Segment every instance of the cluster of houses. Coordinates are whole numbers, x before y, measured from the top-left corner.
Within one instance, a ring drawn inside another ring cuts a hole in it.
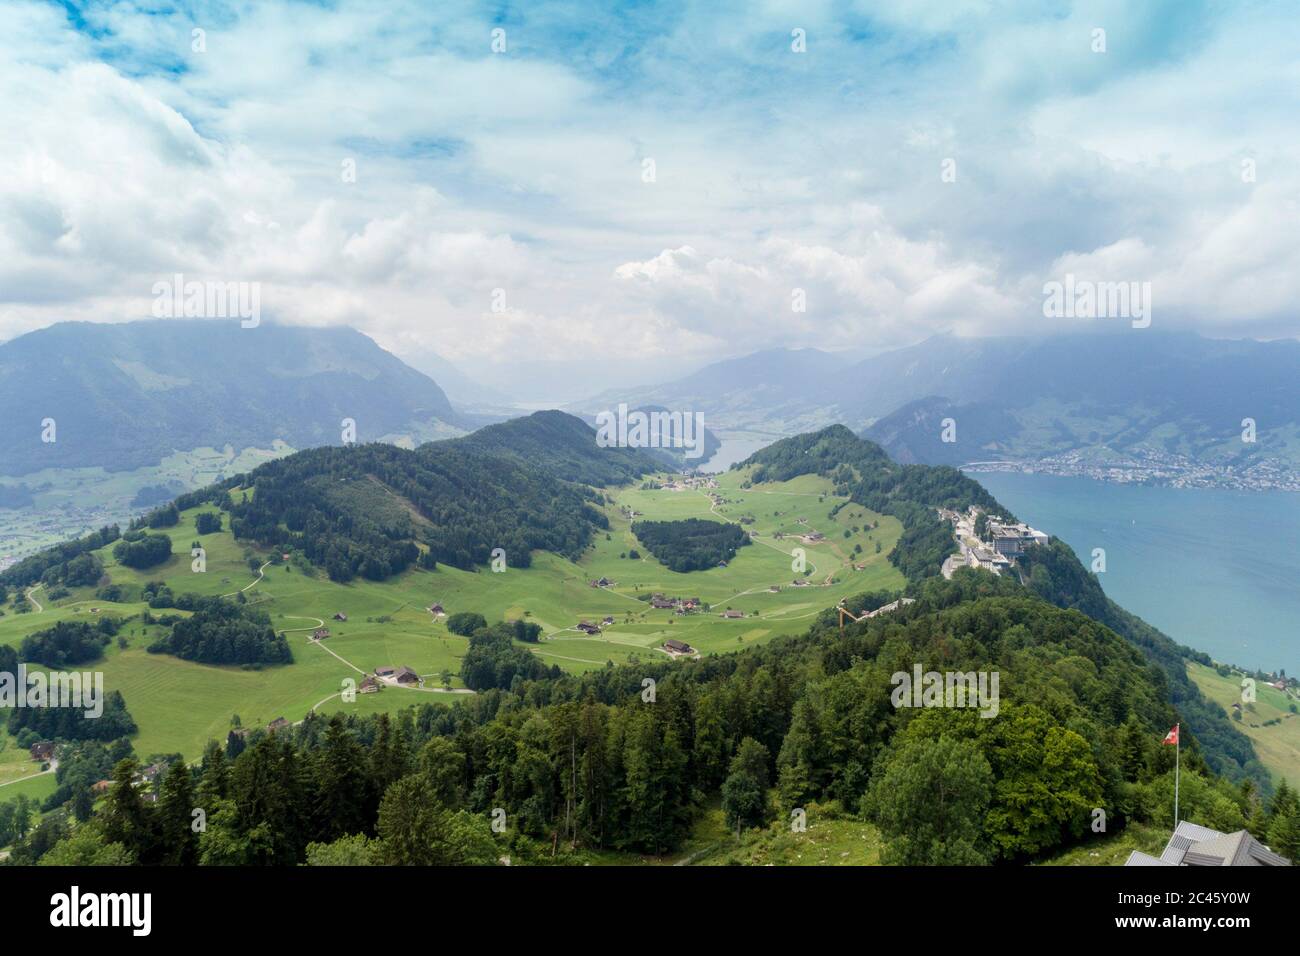
[[[661,593],[656,593],[650,596],[649,604],[652,608],[657,609],[673,610],[677,615],[681,616],[698,611],[703,607],[702,602],[698,597],[686,598],[670,598]]]
[[[714,477],[703,475],[684,474],[680,476],[670,480],[660,486],[663,490],[680,491],[704,489],[718,489],[718,483]]]

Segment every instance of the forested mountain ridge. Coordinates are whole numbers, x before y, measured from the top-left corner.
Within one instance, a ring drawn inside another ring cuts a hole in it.
[[[869,508],[899,517],[905,531],[889,558],[914,585],[939,575],[943,559],[955,550],[951,526],[937,516],[937,507],[965,510],[973,505],[1014,518],[976,481],[949,466],[899,465],[878,446],[839,425],[774,443],[735,467],[755,466],[752,480],[782,480],[808,472],[834,479],[840,493]],[[1205,745],[1206,759],[1215,772],[1237,778],[1247,774],[1267,786],[1269,780],[1248,738],[1232,726],[1222,708],[1206,699],[1187,676],[1185,661],[1209,662],[1208,656],[1181,645],[1107,598],[1095,576],[1088,573],[1067,544],[1055,538],[1048,546],[1031,550],[1021,561],[1024,587],[1058,607],[1076,609],[1115,631],[1141,649],[1163,673],[1170,698]]]
[[[528,567],[531,550],[545,550],[576,558],[607,521],[590,490],[526,468],[504,456],[467,449],[414,452],[378,443],[354,447],[313,449],[262,466],[222,490],[231,496],[231,529],[237,538],[266,545],[297,547],[338,582],[359,576],[381,581],[412,566],[418,560],[427,568],[443,562],[465,570],[489,562],[494,549],[504,549],[512,566]],[[239,491],[246,483],[252,493],[246,502]]]
[[[30,416],[0,416],[0,473],[17,476],[41,469],[101,466],[114,472],[152,465],[174,452],[204,447],[269,448],[277,438],[296,448],[340,443],[343,418],[354,420],[361,442],[405,435],[420,440],[461,431],[459,417],[438,385],[351,328],[297,328],[267,322],[249,329],[232,320],[160,320],[112,324],[77,322],[61,323],[0,344],[0,407],[31,410]],[[41,440],[44,419],[53,419],[55,441]]]
[[[593,429],[577,417],[555,410],[545,410],[497,424],[489,425],[463,437],[431,443],[420,448],[420,454],[435,456],[449,449],[469,449],[508,457],[521,465],[542,471],[556,478],[598,487],[626,483],[645,474],[663,469],[667,463],[642,449],[598,446]]]
[[[358,576],[380,581],[419,562],[426,568],[442,562],[464,570],[489,562],[495,549],[502,549],[510,566],[528,567],[532,550],[550,551],[576,560],[596,533],[609,527],[593,486],[625,483],[660,466],[634,449],[598,447],[595,432],[580,420],[560,412],[543,412],[486,428],[470,436],[425,444],[414,451],[382,444],[313,449],[262,465],[247,474],[182,498],[183,508],[204,500],[227,501],[235,537],[266,545],[295,546],[339,582]]]

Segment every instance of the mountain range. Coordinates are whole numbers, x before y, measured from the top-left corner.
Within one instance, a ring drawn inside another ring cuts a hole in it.
[[[702,412],[711,429],[783,435],[839,422],[880,443],[900,461],[954,465],[980,461],[1024,462],[1071,455],[1081,464],[1131,463],[1168,468],[1221,467],[1264,476],[1300,473],[1300,341],[1213,340],[1188,333],[1127,330],[1117,333],[969,339],[946,335],[854,362],[816,350],[774,350],[716,363],[677,381],[627,392],[620,400]],[[581,404],[584,411],[616,400],[608,392]],[[942,434],[946,418],[956,423],[948,441]],[[1242,440],[1253,425],[1253,441]]]
[[[340,442],[345,418],[354,421],[357,440],[421,440],[463,433],[465,423],[439,386],[358,332],[346,327],[306,328],[264,324],[247,330],[232,322],[170,320],[112,324],[73,322],[35,331],[0,345],[0,406],[11,411],[0,418],[0,475],[23,475],[40,469],[100,466],[113,472],[152,465],[171,453],[202,447],[269,448],[276,439],[297,448]]]

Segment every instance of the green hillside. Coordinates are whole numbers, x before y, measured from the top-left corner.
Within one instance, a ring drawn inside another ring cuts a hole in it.
[[[1264,766],[1279,778],[1287,780],[1292,787],[1300,789],[1300,702],[1295,693],[1273,687],[1261,680],[1256,680],[1256,701],[1243,703],[1243,678],[1254,676],[1226,667],[1211,667],[1196,661],[1188,661],[1188,674],[1205,696],[1229,714],[1235,726],[1250,739]]]
[[[220,533],[197,535],[196,516],[220,512],[211,502],[183,510],[177,526],[155,530],[172,540],[172,557],[159,566],[137,571],[114,559],[112,543],[94,550],[108,579],[126,592],[118,603],[95,597],[102,587],[72,587],[66,597],[49,601],[41,585],[33,593],[40,612],[14,613],[13,603],[30,585],[15,587],[0,623],[0,643],[16,647],[23,637],[61,620],[92,620],[98,615],[121,616],[126,647],[111,644],[101,665],[107,688],[121,690],[141,730],[135,746],[143,754],[178,751],[195,758],[208,739],[224,737],[234,714],[247,726],[262,726],[279,716],[300,720],[315,705],[324,713],[345,707],[338,699],[342,680],[384,665],[410,665],[426,676],[430,693],[440,693],[442,671],[457,675],[467,642],[425,609],[440,602],[449,614],[474,610],[490,621],[523,618],[542,625],[545,639],[529,649],[549,664],[574,673],[646,657],[663,657],[662,642],[672,636],[704,653],[733,650],[803,630],[821,610],[857,593],[901,588],[905,580],[886,560],[901,531],[896,520],[861,509],[830,510],[844,500],[831,495],[829,483],[813,477],[744,488],[749,473],[737,470],[719,480],[720,506],[700,490],[610,488],[597,496],[599,514],[609,523],[576,562],[548,552],[534,552],[530,565],[493,573],[486,566],[413,568],[381,581],[335,581],[296,550],[286,563],[282,552],[235,539],[227,513]],[[269,614],[275,629],[289,635],[294,663],[255,670],[192,663],[145,650],[166,628],[141,623],[147,605],[136,597],[148,582],[162,582],[173,594],[240,595]],[[754,519],[743,527],[760,535],[725,568],[682,574],[668,571],[643,548],[638,559],[626,556],[639,547],[624,509],[667,521],[697,516],[724,522]],[[408,517],[406,508],[378,484],[366,483],[360,501],[375,521]],[[345,706],[362,713],[395,709],[417,698],[395,687]],[[681,616],[640,599],[655,593],[697,597],[712,610]],[[808,586],[793,587],[792,550],[805,550]],[[816,527],[827,537],[815,545],[771,536]],[[608,616],[616,621],[594,637],[575,629],[580,620],[601,621]],[[197,540],[207,553],[204,573],[191,571],[190,545]],[[319,645],[306,639],[317,626],[330,626],[331,636]],[[719,616],[733,607],[745,615],[734,620]],[[322,449],[297,458],[348,453]],[[607,589],[590,587],[601,576],[613,582]],[[260,477],[249,477],[254,501]],[[346,624],[331,620],[337,612],[348,615]],[[230,496],[243,499],[242,486]]]
[[[378,836],[374,860],[423,863],[542,859],[544,845],[595,861],[976,863],[1045,861],[1085,840],[1094,807],[1107,807],[1114,835],[1130,824],[1168,827],[1171,756],[1158,740],[1180,716],[1190,725],[1182,752],[1185,816],[1216,827],[1239,828],[1248,817],[1288,840],[1289,802],[1259,808],[1252,793],[1214,775],[1239,750],[1255,762],[1249,740],[1232,727],[1186,721],[1188,701],[1210,715],[1213,704],[1172,688],[1163,664],[1177,646],[1095,595],[1056,549],[1026,560],[1024,579],[963,570],[946,582],[935,571],[952,542],[933,509],[996,501],[953,469],[900,466],[841,427],[779,443],[716,479],[645,473],[629,483],[593,488],[558,474],[599,474],[603,455],[584,431],[545,415],[534,423],[557,437],[556,457],[530,466],[508,450],[454,440],[411,451],[375,445],[302,452],[154,511],[125,534],[139,551],[147,534],[171,543],[171,556],[148,568],[125,567],[115,527],[14,566],[0,580],[9,593],[0,622],[0,654],[59,621],[121,621],[96,668],[122,697],[138,729],[129,742],[142,762],[171,752],[199,765],[190,784],[219,790],[241,810],[189,848],[106,819],[105,837],[141,863],[182,852],[211,863],[295,863],[312,857],[307,844],[363,833]],[[292,663],[221,666],[148,650],[197,607],[195,595],[215,596],[256,611],[289,640]],[[970,708],[911,709],[892,702],[892,677],[918,667],[1001,676],[995,721]],[[699,571],[670,571],[636,535],[638,525],[693,541],[701,521],[733,526],[750,539],[731,559]],[[465,657],[502,654],[491,629],[459,626],[466,611],[486,621],[529,621],[504,648],[541,663],[493,685],[494,666],[473,670],[475,694],[460,679]],[[403,801],[404,812],[447,814],[428,824],[458,829],[445,859],[377,826],[380,802]],[[62,751],[78,770],[49,801],[69,800],[112,766],[94,746]],[[337,760],[350,765],[350,815],[319,818],[301,808],[343,784],[324,769]],[[344,691],[378,668],[406,666],[424,681],[351,698]],[[275,777],[287,760],[310,769],[253,800],[249,781]],[[801,835],[785,834],[781,821],[799,809],[834,806]],[[884,606],[906,590],[913,603],[847,624],[833,609],[842,602],[855,613]],[[507,837],[492,837],[483,821],[498,806],[514,821]],[[206,752],[236,724],[252,735]],[[281,717],[298,726],[269,734],[260,729]],[[223,783],[218,765],[233,759],[236,775]],[[491,553],[503,536],[510,544],[503,563]],[[203,547],[204,568],[192,566],[192,543]],[[342,843],[328,854],[362,852]]]

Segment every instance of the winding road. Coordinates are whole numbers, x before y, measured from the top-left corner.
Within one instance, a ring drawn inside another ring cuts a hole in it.
[[[29,603],[34,604],[34,612],[39,613],[43,612],[44,608],[34,596],[34,592],[44,586],[42,583],[30,588],[25,592],[25,596]]]

